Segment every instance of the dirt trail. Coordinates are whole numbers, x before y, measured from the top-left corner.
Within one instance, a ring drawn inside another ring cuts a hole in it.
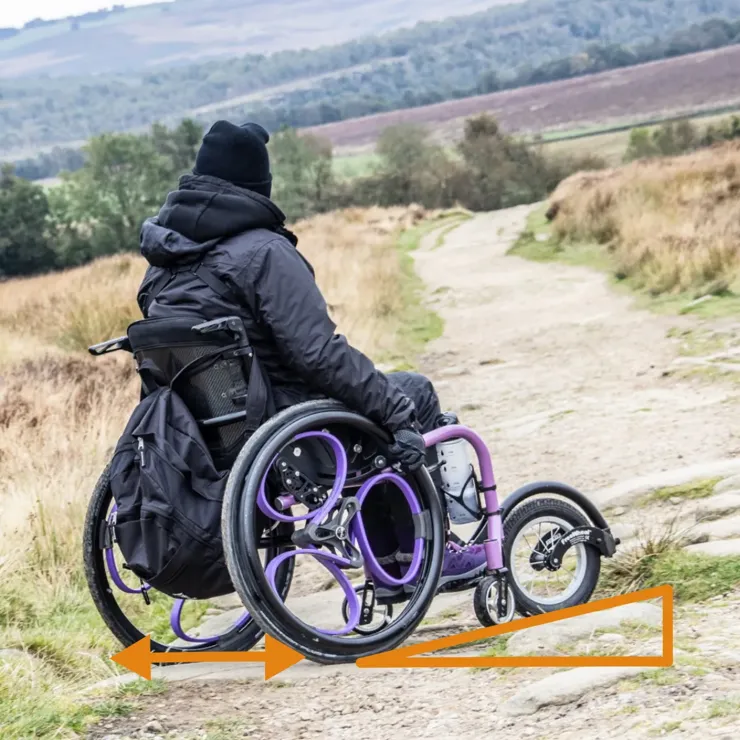
[[[501,486],[505,492],[532,478],[563,479],[587,491],[627,478],[739,454],[738,440],[740,397],[729,387],[675,381],[669,374],[677,352],[676,340],[666,338],[669,329],[689,322],[634,310],[631,298],[611,291],[604,276],[592,270],[553,263],[535,263],[505,254],[524,227],[528,207],[477,216],[451,233],[443,247],[419,252],[416,268],[432,294],[433,304],[445,321],[445,335],[431,345],[422,369],[435,379],[445,405],[460,411],[464,421],[480,431],[490,445]]]
[[[731,387],[680,381],[668,374],[676,355],[676,345],[666,336],[669,328],[683,322],[633,310],[630,299],[611,292],[602,275],[585,269],[525,261],[505,254],[525,225],[527,207],[475,217],[449,234],[440,248],[430,236],[417,255],[417,270],[428,287],[431,302],[445,320],[445,334],[430,346],[420,368],[435,380],[446,407],[459,410],[464,421],[479,430],[490,444],[502,490],[506,492],[531,479],[559,477],[587,491],[630,477],[731,456],[739,448],[735,436],[738,400]],[[474,671],[463,670],[361,671],[353,667],[323,668],[302,663],[266,685],[257,678],[260,669],[173,668],[167,676],[193,680],[169,685],[166,695],[146,698],[132,717],[103,723],[92,732],[92,738],[167,737],[220,740],[235,738],[342,738],[365,732],[379,739],[514,737],[600,738],[700,735],[730,738],[740,727],[740,628],[740,593],[702,607],[682,610],[676,619],[682,658],[673,669],[646,676],[592,673],[579,690],[579,676],[564,674],[544,685],[548,670]],[[616,622],[608,628],[610,645],[633,641],[637,653],[655,646],[655,632]],[[454,607],[441,612],[451,629],[472,620],[472,594],[445,596]],[[568,636],[575,655],[599,643],[595,625],[586,622],[580,633]],[[645,509],[643,517],[663,518],[660,509]]]

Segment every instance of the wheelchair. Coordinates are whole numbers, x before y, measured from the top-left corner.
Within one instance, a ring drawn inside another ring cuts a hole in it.
[[[443,495],[434,484],[429,466],[409,475],[395,468],[387,453],[391,438],[385,430],[332,399],[308,401],[280,411],[253,431],[246,422],[251,352],[240,319],[228,317],[189,328],[170,332],[169,318],[132,323],[127,335],[89,348],[95,357],[119,350],[132,353],[139,368],[153,363],[168,380],[195,358],[233,346],[235,334],[245,349],[238,358],[231,353],[176,389],[195,416],[214,458],[229,473],[221,512],[225,567],[243,610],[217,634],[193,633],[192,626],[212,609],[213,602],[167,597],[128,572],[115,538],[115,507],[106,470],[94,490],[85,525],[84,548],[85,573],[93,600],[109,629],[125,647],[151,633],[153,651],[249,650],[266,633],[315,662],[330,664],[348,662],[395,648],[409,638],[422,621],[437,594],[446,550],[483,546],[487,565],[484,574],[465,587],[472,589],[475,614],[484,627],[587,602],[597,585],[602,557],[613,557],[618,543],[599,509],[578,490],[559,482],[532,482],[500,501],[489,451],[477,432],[458,423],[437,428],[424,436],[428,448],[453,439],[463,439],[473,448],[478,465],[470,467],[480,504],[477,527],[466,541],[452,533]],[[299,595],[291,596],[297,581],[308,579]],[[155,332],[141,330],[154,324]]]

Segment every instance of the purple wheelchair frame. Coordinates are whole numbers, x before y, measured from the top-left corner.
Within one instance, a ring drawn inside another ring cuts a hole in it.
[[[490,453],[481,437],[474,430],[462,425],[450,425],[433,430],[423,437],[428,448],[453,439],[465,439],[474,449],[478,460],[481,478],[479,489],[484,495],[484,514],[479,533],[485,526],[486,534],[484,545],[489,573],[498,573],[504,570],[502,541],[503,537],[502,512],[499,503]],[[310,438],[322,438],[332,449],[336,463],[336,477],[325,503],[315,511],[295,516],[285,512],[298,503],[291,495],[285,494],[277,497],[280,511],[271,505],[267,497],[267,472],[261,483],[257,504],[265,515],[277,522],[294,522],[320,523],[334,508],[341,498],[346,481],[348,466],[346,452],[338,439],[327,432],[307,432],[297,436],[294,441]],[[337,636],[349,634],[359,625],[362,607],[354,587],[343,570],[351,566],[349,559],[312,546],[287,551],[273,558],[266,566],[265,575],[274,591],[277,570],[283,562],[298,555],[307,555],[316,558],[336,579],[344,594],[348,604],[347,621],[343,628],[336,630],[318,630],[324,634]],[[396,578],[387,573],[374,554],[369,543],[360,510],[350,523],[350,539],[361,552],[366,579],[378,579],[396,586],[408,585],[416,578],[422,565],[423,539],[420,535],[415,540],[411,564],[401,578]],[[382,483],[393,483],[405,498],[412,515],[420,514],[422,509],[414,491],[403,477],[389,468],[380,472],[363,483],[356,494],[360,507],[374,487]],[[183,641],[194,644],[205,644],[217,641],[220,636],[198,637],[189,634],[182,628],[182,614],[186,599],[176,599],[171,610],[170,625],[174,634]],[[125,594],[145,594],[152,588],[147,584],[132,589],[121,577],[111,546],[105,553],[105,561],[113,583]],[[232,629],[238,629],[245,625],[251,617],[246,611],[235,623]],[[113,521],[116,511],[115,505],[109,516],[109,524]]]

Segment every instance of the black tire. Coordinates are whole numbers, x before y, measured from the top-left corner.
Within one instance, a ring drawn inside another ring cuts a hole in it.
[[[439,495],[426,469],[407,477],[430,515],[431,538],[427,540],[422,574],[405,610],[387,629],[378,634],[345,639],[322,634],[294,616],[272,592],[261,565],[256,565],[255,555],[257,542],[253,524],[261,475],[277,452],[299,432],[335,425],[351,425],[387,443],[387,435],[365,418],[347,410],[341,403],[329,400],[317,400],[293,406],[276,415],[255,433],[242,450],[233,468],[227,484],[224,502],[222,526],[227,563],[232,581],[241,599],[266,633],[315,662],[326,664],[349,663],[363,657],[390,650],[402,643],[417,627],[433,600],[441,571],[444,551],[444,514]]]
[[[116,588],[109,580],[104,558],[104,551],[99,542],[100,531],[112,501],[109,483],[109,469],[106,468],[97,483],[90,501],[84,526],[83,545],[84,570],[90,593],[97,609],[108,628],[124,647],[128,647],[146,636],[125,615],[115,596]],[[196,643],[187,647],[173,647],[151,639],[152,652],[189,652],[222,650],[231,651],[245,651],[251,649],[263,634],[255,620],[250,620],[241,628],[232,630],[209,643]],[[278,571],[279,584],[286,594],[289,588],[292,575],[292,560],[288,560],[287,569]]]
[[[491,590],[497,588],[499,584],[497,576],[485,576],[477,585],[474,594],[474,611],[478,620],[483,627],[490,627],[499,624],[508,622],[513,619],[516,609],[516,602],[514,594],[510,584],[507,585],[508,591],[508,608],[504,619],[499,619],[496,607],[491,604]]]
[[[519,586],[512,570],[511,551],[518,532],[531,522],[541,517],[553,517],[566,522],[572,528],[591,525],[589,521],[579,509],[563,500],[550,498],[533,498],[514,508],[504,521],[504,560],[509,570],[509,580],[516,599],[517,611],[524,617],[558,610],[582,604],[589,601],[597,585],[600,573],[601,557],[597,550],[593,547],[582,545],[585,553],[585,567],[580,583],[574,593],[567,598],[555,603],[542,603],[527,596]]]

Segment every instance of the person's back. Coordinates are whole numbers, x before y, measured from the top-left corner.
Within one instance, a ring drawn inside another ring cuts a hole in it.
[[[181,179],[179,189],[170,194],[158,217],[147,222],[142,229],[141,251],[151,265],[139,290],[139,305],[146,316],[154,318],[190,315],[208,320],[228,315],[240,315],[244,320],[250,340],[273,386],[276,403],[283,407],[317,396],[302,377],[287,366],[270,329],[255,317],[261,306],[256,290],[259,279],[269,277],[264,273],[267,263],[280,263],[280,272],[297,272],[301,283],[313,278],[310,269],[293,246],[291,234],[282,228],[284,215],[268,198],[213,177],[200,175],[187,175]],[[216,293],[202,280],[192,273],[190,266],[201,263],[230,287],[239,304]],[[146,311],[150,292],[155,290],[162,268],[176,272],[169,283],[159,290]],[[263,283],[260,287],[264,290],[269,287]]]
[[[389,454],[403,467],[413,471],[424,463],[426,452],[421,432],[429,432],[438,423],[441,413],[437,395],[429,379],[414,373],[381,374],[371,361],[337,333],[308,262],[298,253],[296,237],[284,227],[285,215],[270,199],[271,181],[266,130],[255,124],[235,125],[220,120],[205,136],[192,174],[182,177],[178,190],[170,193],[158,216],[144,223],[140,249],[151,265],[140,288],[138,300],[145,317],[189,316],[208,320],[234,314],[243,316],[250,341],[271,384],[277,410],[318,396],[334,398],[386,428],[395,438]],[[231,289],[236,301],[225,299],[192,271],[201,264]],[[486,561],[481,548],[465,573],[455,571],[456,580],[480,575]]]

